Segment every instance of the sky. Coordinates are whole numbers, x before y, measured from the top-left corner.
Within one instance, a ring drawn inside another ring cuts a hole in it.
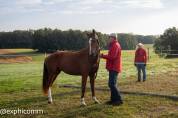
[[[63,30],[74,29],[78,29],[83,31],[88,30],[94,29],[97,31],[104,33],[130,33],[144,35],[158,35],[163,33],[165,29],[175,26],[178,27],[178,0],[0,0],[0,31],[26,30],[31,29],[37,29],[46,27],[54,29],[57,28]]]

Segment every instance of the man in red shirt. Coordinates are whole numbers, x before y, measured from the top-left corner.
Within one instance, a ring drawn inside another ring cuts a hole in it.
[[[146,50],[142,47],[145,46],[141,43],[140,43],[137,45],[138,47],[135,53],[135,59],[134,63],[137,68],[138,72],[138,82],[142,81],[141,80],[141,70],[143,74],[143,81],[146,81],[146,70],[147,56]]]
[[[101,58],[106,59],[106,68],[109,72],[109,80],[108,84],[111,92],[111,101],[107,102],[110,104],[117,105],[119,105],[123,103],[122,99],[120,95],[120,93],[117,87],[117,83],[118,75],[121,71],[122,67],[121,62],[121,47],[118,41],[117,40],[117,35],[115,34],[111,34],[109,37],[109,51],[107,55],[101,54]]]

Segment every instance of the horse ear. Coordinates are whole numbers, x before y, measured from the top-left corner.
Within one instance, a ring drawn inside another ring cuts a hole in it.
[[[93,29],[92,31],[94,35],[96,33],[97,32]]]
[[[100,45],[100,43],[98,39],[97,40],[98,45]]]
[[[89,38],[91,34],[87,32],[86,34]]]

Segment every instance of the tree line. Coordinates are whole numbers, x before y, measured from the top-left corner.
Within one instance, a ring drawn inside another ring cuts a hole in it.
[[[72,29],[65,31],[63,31],[58,29],[42,28],[44,29],[32,30],[17,30],[10,32],[0,32],[0,48],[31,48],[40,52],[52,51],[59,50],[78,50],[87,46],[88,42],[87,33],[89,31],[72,30]],[[118,33],[117,36],[123,50],[131,50],[136,48],[136,44],[139,42],[146,44],[152,44],[156,38],[154,37],[156,36],[147,36],[137,35],[122,33]],[[101,48],[103,49],[107,49],[107,44],[108,34],[104,34],[100,32],[97,32],[99,39]]]
[[[178,54],[178,29],[175,28],[177,27],[174,27],[166,29],[162,35],[161,34],[157,40],[155,40],[154,47],[156,53],[161,53],[163,52],[169,54]]]

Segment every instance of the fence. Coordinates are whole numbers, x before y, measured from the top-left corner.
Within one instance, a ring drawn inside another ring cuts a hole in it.
[[[154,51],[160,55],[160,56],[165,57],[178,57],[178,50],[165,50],[159,49],[161,50],[156,50]]]
[[[4,59],[22,57],[30,57],[33,59],[30,61],[23,61],[25,60],[15,62],[15,61],[12,63],[19,63],[17,64],[10,64],[13,62],[5,63],[6,64],[2,63],[0,65],[1,72],[0,73],[0,80],[4,78],[4,81],[7,77],[7,81],[11,77],[13,81],[14,76],[19,79],[20,78],[38,78],[35,80],[41,81],[43,70],[43,64],[44,58],[48,55],[44,53],[36,54],[31,54],[25,53],[23,54],[6,54],[0,55],[0,61],[2,58]],[[157,86],[164,86],[165,83],[160,82],[159,78],[165,78],[168,80],[176,79],[178,76],[177,74],[178,70],[178,63],[177,59],[170,59],[160,58],[157,54],[156,55],[152,49],[148,49],[148,58],[149,60],[147,66],[147,76],[148,80],[151,80],[148,85],[150,86],[150,82],[151,86],[156,87],[154,83],[151,83],[153,81],[159,82],[157,84],[160,84]],[[121,78],[120,81],[123,81],[124,86],[134,86],[138,84],[133,83],[137,80],[136,75],[137,75],[137,71],[134,65],[134,59],[135,51],[133,50],[128,50],[126,51],[122,51],[122,59],[123,69],[121,74],[120,75]],[[106,87],[107,85],[108,73],[105,69],[105,61],[101,59],[100,64],[100,68],[98,72],[98,76],[97,79],[98,83],[96,83],[96,85],[102,88],[104,84]],[[68,76],[62,73],[60,75],[61,79],[60,80],[63,78],[62,82],[63,81],[65,80],[65,84],[75,84],[79,85],[80,81],[81,81],[80,77],[72,76]],[[159,92],[159,90],[146,89],[144,92]],[[172,94],[171,92],[167,91],[166,90],[167,94]],[[135,89],[133,88],[133,91],[138,91]],[[69,82],[64,79],[69,79]],[[9,83],[9,87],[11,85],[10,84],[11,80]],[[130,82],[133,85],[129,85]],[[122,88],[122,90],[128,90]],[[144,85],[147,86],[147,83]],[[172,77],[172,79],[169,78]]]
[[[176,68],[178,67],[174,66],[173,68],[170,66],[168,67],[165,66],[170,65],[172,64],[171,60],[165,60],[164,58],[160,58],[152,49],[147,48],[148,60],[147,67],[148,65],[148,74],[154,76],[162,72],[164,73],[170,71],[174,72],[176,70],[174,68],[178,69]],[[4,64],[19,63],[24,63],[31,62],[34,60],[38,60],[38,62],[43,62],[45,57],[49,54],[44,53],[40,53],[32,54],[24,53],[22,54],[0,54],[0,64]],[[123,77],[125,78],[131,75],[134,75],[136,70],[135,71],[134,62],[135,51],[133,50],[123,50],[122,53],[123,72]],[[178,50],[162,50],[160,55],[162,56],[167,54],[167,52],[174,52],[178,51]],[[103,69],[105,65],[105,64],[104,60],[103,62],[102,60],[100,64]],[[171,55],[176,55],[178,54],[170,53],[168,54]],[[173,60],[173,63],[175,63],[175,60]],[[127,73],[129,72],[130,74]],[[166,71],[165,69],[166,68]]]

